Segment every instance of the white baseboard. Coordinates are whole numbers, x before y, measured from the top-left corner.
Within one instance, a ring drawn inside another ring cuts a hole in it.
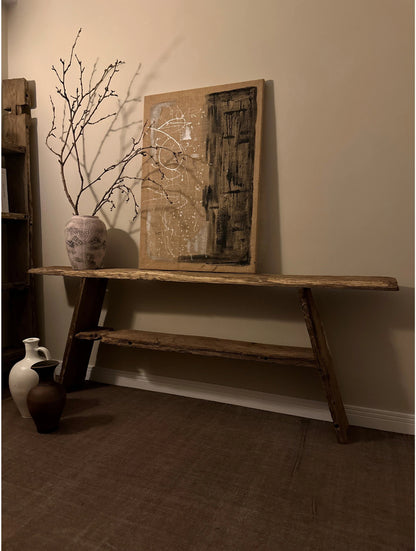
[[[326,402],[316,401],[289,397],[256,391],[200,382],[146,374],[145,372],[132,372],[99,367],[88,367],[87,379],[97,382],[171,394],[213,401],[285,414],[326,421],[332,421]],[[345,405],[346,413],[350,424],[363,427],[406,434],[414,434],[414,415],[398,412]]]

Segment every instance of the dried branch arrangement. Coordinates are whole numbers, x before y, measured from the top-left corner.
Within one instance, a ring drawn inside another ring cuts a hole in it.
[[[80,28],[73,42],[68,62],[61,58],[59,68],[51,66],[59,83],[56,87],[56,93],[62,106],[62,114],[58,118],[56,106],[51,96],[52,114],[51,127],[46,137],[46,145],[57,158],[60,169],[60,174],[65,194],[73,210],[74,215],[80,215],[80,202],[87,190],[95,191],[96,203],[91,215],[96,215],[104,205],[109,205],[111,210],[116,207],[117,200],[121,195],[127,201],[132,201],[135,219],[139,213],[140,207],[136,197],[134,187],[137,182],[146,180],[160,186],[150,175],[142,178],[133,161],[139,157],[147,157],[151,162],[154,169],[164,178],[163,167],[158,159],[161,148],[171,155],[171,164],[180,165],[182,153],[160,145],[143,147],[143,138],[152,126],[145,122],[137,137],[132,137],[130,145],[120,159],[96,170],[94,175],[87,169],[85,159],[86,135],[93,126],[102,125],[115,119],[119,113],[108,108],[109,113],[104,110],[111,104],[111,99],[119,97],[113,88],[113,81],[124,61],[116,60],[105,68],[101,74],[97,74],[96,62],[89,77],[85,76],[85,66],[75,51],[81,32]],[[75,167],[76,183],[72,180]],[[136,174],[128,174],[131,167]]]

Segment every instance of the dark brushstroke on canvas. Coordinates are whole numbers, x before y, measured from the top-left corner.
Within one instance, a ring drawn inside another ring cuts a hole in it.
[[[257,87],[249,87],[223,92],[213,93],[206,96],[208,125],[206,144],[206,155],[209,166],[209,183],[203,190],[202,203],[206,212],[206,217],[209,222],[207,249],[206,255],[200,255],[181,257],[182,261],[240,265],[250,264],[250,241],[253,204],[253,187],[256,119],[257,115]]]

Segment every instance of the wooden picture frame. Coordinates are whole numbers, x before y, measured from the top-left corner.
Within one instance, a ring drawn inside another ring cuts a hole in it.
[[[256,261],[257,212],[259,185],[264,79],[149,96],[144,97],[144,120],[149,124],[142,140],[145,151],[141,197],[141,230],[139,262],[140,269],[182,270],[186,271],[255,272]]]

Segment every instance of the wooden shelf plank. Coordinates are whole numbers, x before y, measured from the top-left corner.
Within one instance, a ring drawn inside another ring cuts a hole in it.
[[[392,277],[376,276],[322,276],[263,274],[242,274],[171,271],[110,268],[95,270],[74,270],[70,267],[56,266],[33,268],[28,272],[40,275],[53,275],[83,278],[100,278],[126,280],[142,280],[187,283],[224,284],[256,286],[266,287],[323,288],[369,290],[379,290],[398,291],[399,287],[396,279]]]
[[[26,146],[17,145],[7,140],[3,140],[2,145],[2,153],[3,155],[16,154],[25,154],[26,150]]]
[[[30,284],[26,282],[22,281],[18,282],[2,282],[2,290],[24,290],[29,288]]]
[[[2,220],[20,220],[27,221],[29,218],[27,214],[21,213],[17,213],[1,212]]]
[[[202,356],[221,357],[233,359],[269,362],[276,364],[306,367],[317,367],[312,349],[308,348],[271,345],[207,337],[161,333],[135,330],[125,330],[111,331],[103,329],[77,333],[76,338],[86,340],[95,340],[100,339],[102,343],[125,347],[140,348],[171,352],[188,353]]]

